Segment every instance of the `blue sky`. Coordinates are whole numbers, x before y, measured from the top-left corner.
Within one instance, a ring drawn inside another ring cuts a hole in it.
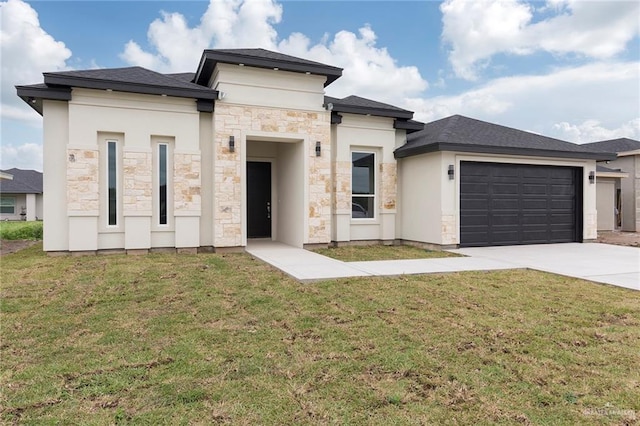
[[[161,72],[194,71],[203,48],[263,47],[345,68],[344,76],[326,89],[331,96],[355,94],[411,109],[418,120],[429,121],[457,113],[578,143],[622,137],[640,138],[640,1],[590,1],[556,0],[532,2],[514,0],[381,1],[277,1],[273,0],[155,1],[12,1],[0,2],[2,75],[1,146],[0,168],[16,167],[42,169],[42,119],[16,96],[13,85],[42,82],[42,72],[103,67],[143,66]]]

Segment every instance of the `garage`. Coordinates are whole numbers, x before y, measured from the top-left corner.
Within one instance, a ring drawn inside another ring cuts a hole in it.
[[[460,163],[460,247],[536,244],[571,242],[582,241],[582,187],[582,169],[574,167],[464,161]]]

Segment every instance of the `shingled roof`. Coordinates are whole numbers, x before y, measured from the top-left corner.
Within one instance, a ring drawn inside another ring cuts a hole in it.
[[[260,68],[274,69],[293,72],[321,75],[326,77],[325,87],[337,79],[342,75],[342,68],[336,67],[329,65],[259,48],[253,48],[249,49],[209,49],[204,51],[199,64],[194,81],[205,86],[208,82],[217,63],[223,63],[249,66]]]
[[[615,159],[615,153],[597,152],[569,142],[478,120],[459,115],[455,115],[426,124],[423,130],[413,133],[407,137],[407,143],[395,150],[395,158],[402,158],[429,152],[444,151],[452,151],[549,157],[609,160]]]
[[[163,74],[140,67],[119,68],[67,71],[44,73],[44,84],[16,86],[17,92],[20,97],[39,113],[42,114],[42,99],[65,100],[71,100],[71,87],[84,88],[146,94],[193,98],[201,102],[210,103],[210,106],[203,107],[199,104],[199,110],[212,110],[212,103],[218,96],[218,92],[207,87],[192,83],[193,75],[188,73],[170,74]]]
[[[164,94],[170,96],[192,97],[206,99],[213,99],[217,98],[217,93],[208,87],[195,84],[173,75],[163,74],[140,67],[133,67],[86,70],[44,73],[44,81],[47,86],[57,85],[98,89],[109,89],[128,92],[155,94]]]
[[[331,104],[331,111],[361,114],[367,114],[388,117],[398,118],[410,120],[413,116],[413,112],[388,104],[353,95],[341,99],[328,96],[325,96],[325,107]]]
[[[618,153],[625,152],[640,150],[640,141],[635,140],[627,138],[620,138],[616,139],[602,141],[583,144],[582,146],[601,152],[614,152]]]
[[[0,180],[0,193],[7,194],[11,193],[18,194],[39,194],[43,192],[43,173],[33,170],[25,170],[14,168],[2,171],[13,176],[13,180]]]

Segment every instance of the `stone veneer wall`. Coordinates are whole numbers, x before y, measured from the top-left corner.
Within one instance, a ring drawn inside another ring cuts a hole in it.
[[[337,214],[351,214],[352,190],[351,183],[352,163],[348,161],[335,161],[335,170],[334,183],[333,187],[335,192],[334,202],[336,203],[333,206]]]
[[[151,152],[139,152],[123,151],[123,209],[124,215],[134,213],[152,215],[152,156]]]
[[[396,163],[380,163],[381,195],[381,205],[382,210],[396,210],[397,190],[397,167]]]
[[[174,193],[174,213],[178,214],[183,213],[189,213],[200,216],[201,207],[201,155],[193,153],[182,153],[174,152],[174,173],[173,177]]]
[[[272,132],[274,137],[284,135],[300,135],[300,139],[306,139],[310,141],[307,148],[308,164],[308,216],[308,244],[330,242],[331,179],[330,112],[314,112],[263,107],[232,105],[221,102],[216,104],[214,115],[214,192],[216,196],[214,208],[214,246],[219,247],[236,247],[242,245],[242,189],[240,184],[243,171],[240,152],[242,135],[257,131],[262,135]],[[228,147],[229,136],[234,136],[236,141],[236,151],[232,154]],[[322,157],[315,157],[315,141],[321,141]]]
[[[99,196],[100,192],[99,181],[99,151],[95,150],[77,149],[67,149],[67,160],[67,210],[69,214],[78,213],[93,214],[97,216],[99,211]]]

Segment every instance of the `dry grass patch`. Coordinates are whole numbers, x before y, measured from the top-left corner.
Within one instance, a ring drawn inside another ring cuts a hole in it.
[[[35,247],[2,258],[0,373],[0,418],[4,423],[134,424],[337,424],[631,424],[640,414],[640,298],[637,292],[538,272],[522,270],[381,278],[357,278],[302,285],[247,255],[158,255],[47,258]]]
[[[459,257],[459,255],[445,251],[433,250],[427,250],[416,247],[405,245],[397,245],[393,246],[381,245],[354,245],[350,246],[334,247],[323,249],[316,249],[315,252],[335,259],[347,262],[362,261],[392,260],[407,259],[422,259],[452,257]]]

